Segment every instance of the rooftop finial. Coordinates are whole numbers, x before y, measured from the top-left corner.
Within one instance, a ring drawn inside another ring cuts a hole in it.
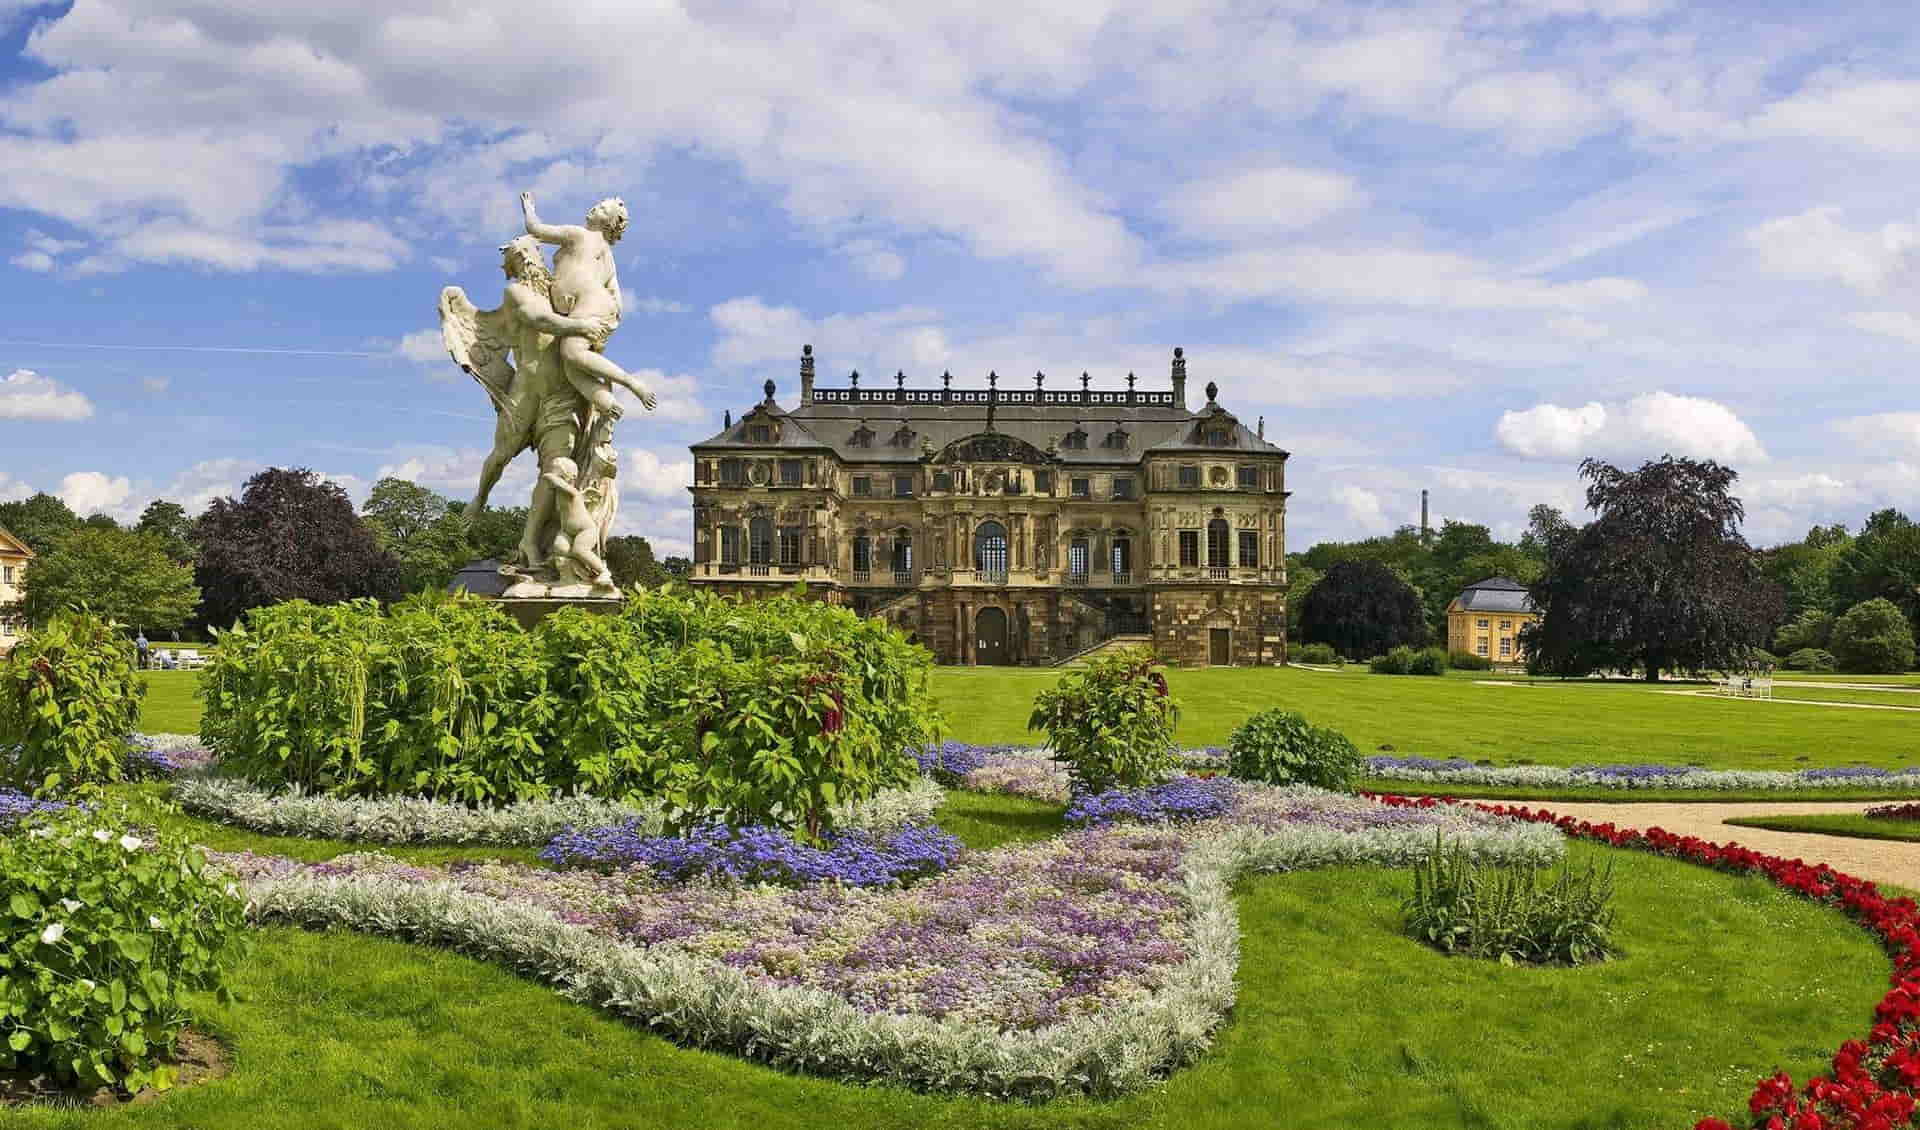
[[[1257,438],[1264,439],[1264,414],[1258,417]]]
[[[1089,392],[1090,384],[1090,374],[1084,370],[1081,378],[1083,393]]]
[[[723,430],[730,430],[732,426],[731,410],[728,409],[723,412]]]
[[[859,381],[859,371],[856,369],[850,371],[849,381],[851,390],[857,393]]]
[[[1043,371],[1036,371],[1035,377],[1036,391],[1040,391],[1044,383],[1045,375]]]
[[[1187,366],[1182,347],[1176,347],[1173,352],[1173,358],[1171,364],[1171,379],[1174,403],[1177,408],[1185,410],[1187,406],[1186,393]]]
[[[763,387],[765,395],[765,401],[768,403],[773,403],[776,385],[770,377],[764,383]]]
[[[1215,382],[1209,381],[1205,388],[1208,403],[1214,403],[1217,399],[1218,386]]]
[[[812,353],[812,348],[810,344],[804,345],[800,366],[801,400],[803,404],[811,404],[813,400],[813,390],[815,375],[814,359]]]
[[[990,371],[988,380],[989,380],[990,389],[997,388],[997,372],[993,371]]]

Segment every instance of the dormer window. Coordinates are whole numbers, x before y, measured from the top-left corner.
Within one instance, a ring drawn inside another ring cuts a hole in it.
[[[1067,434],[1063,442],[1063,447],[1072,450],[1087,450],[1088,434],[1083,428],[1076,426],[1074,430]]]
[[[917,433],[904,423],[893,435],[890,440],[891,446],[902,448],[910,447]]]
[[[1118,450],[1124,450],[1128,445],[1130,437],[1128,432],[1121,428],[1116,428],[1107,435],[1104,441],[1104,446],[1109,449]]]
[[[772,430],[769,424],[750,424],[747,429],[747,438],[750,443],[772,443]]]
[[[1231,432],[1223,428],[1213,427],[1206,431],[1204,443],[1209,446],[1224,447],[1229,446]]]
[[[870,448],[875,434],[873,430],[868,428],[864,422],[851,434],[849,441],[850,446],[854,448]]]

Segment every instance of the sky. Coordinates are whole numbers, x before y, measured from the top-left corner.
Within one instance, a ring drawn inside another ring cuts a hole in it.
[[[544,220],[576,222],[600,196],[623,196],[633,221],[616,254],[630,309],[607,354],[656,387],[660,406],[622,421],[621,528],[685,554],[690,532],[688,445],[756,401],[767,378],[792,405],[801,345],[813,344],[824,385],[849,372],[983,386],[985,374],[1164,388],[1172,347],[1186,348],[1193,391],[1217,381],[1223,403],[1289,450],[1291,549],[1415,523],[1423,487],[1435,512],[1517,536],[1533,503],[1581,509],[1580,458],[1713,457],[1738,469],[1750,540],[1768,545],[1890,505],[1919,510],[1920,33],[1901,5],[1641,0],[1022,4],[525,2],[501,0],[80,0],[70,5],[0,4],[0,500],[51,490],[79,511],[132,519],[156,496],[199,508],[267,465],[311,467],[361,496],[386,474],[466,497],[492,434],[485,392],[444,356],[434,306],[446,284],[498,304],[498,245],[519,231],[517,192],[534,190]],[[514,503],[532,481],[524,455],[495,495]]]

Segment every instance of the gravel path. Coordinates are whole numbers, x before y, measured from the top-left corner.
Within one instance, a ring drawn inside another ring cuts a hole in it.
[[[1840,872],[1920,892],[1920,842],[1910,843],[1781,831],[1727,825],[1723,821],[1731,817],[1862,811],[1877,802],[1667,803],[1577,803],[1539,802],[1529,805],[1582,820],[1640,829],[1654,827],[1719,843],[1732,842],[1754,850],[1811,863],[1825,863]]]

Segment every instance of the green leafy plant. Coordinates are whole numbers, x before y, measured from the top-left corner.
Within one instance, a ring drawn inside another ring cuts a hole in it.
[[[1491,669],[1491,658],[1464,651],[1454,651],[1447,656],[1447,663],[1449,667],[1460,670],[1485,671]]]
[[[1164,675],[1155,669],[1158,661],[1149,650],[1135,648],[1095,660],[1082,670],[1071,672],[1037,696],[1027,728],[1044,732],[1055,759],[1065,764],[1076,788],[1088,792],[1145,786],[1160,781],[1177,767],[1173,738],[1179,707],[1170,695]]]
[[[1405,645],[1392,648],[1385,655],[1376,656],[1369,660],[1369,670],[1376,674],[1404,675],[1409,674],[1416,656],[1414,649]]]
[[[1233,777],[1279,785],[1302,784],[1337,790],[1346,788],[1361,767],[1361,755],[1353,743],[1337,730],[1312,725],[1301,713],[1271,708],[1254,714],[1230,735],[1228,743],[1228,771]]]
[[[1781,664],[1785,669],[1812,672],[1833,672],[1837,670],[1837,660],[1831,652],[1822,649],[1809,647],[1795,650],[1785,657]]]
[[[1839,670],[1850,673],[1902,673],[1913,667],[1916,652],[1915,639],[1911,626],[1898,606],[1883,597],[1855,604],[1834,623],[1829,650],[1837,658]]]
[[[296,602],[257,610],[223,639],[214,663],[203,675],[203,736],[223,753],[223,766],[251,779],[335,795],[423,797],[480,806],[584,793],[612,800],[651,798],[665,801],[676,822],[707,819],[776,824],[818,834],[831,827],[834,809],[911,780],[914,764],[905,751],[933,739],[939,722],[928,685],[931,656],[883,624],[796,595],[743,604],[699,592],[636,589],[616,616],[566,609],[525,633],[489,605],[467,598],[416,596],[385,612],[370,600],[323,607]]]
[[[60,789],[118,781],[123,777],[128,738],[136,731],[145,686],[135,670],[133,648],[119,624],[82,610],[55,613],[46,624],[23,639],[0,665],[0,749],[17,748],[12,758],[0,757],[0,782],[45,793]]]
[[[176,835],[131,830],[124,810],[76,809],[30,818],[23,831],[0,837],[0,1031],[0,1067],[44,1071],[65,1082],[118,1086],[129,1092],[172,1085],[167,1061],[190,1018],[184,998],[188,992],[217,990],[245,947],[243,904],[232,884],[207,868],[199,850]]]
[[[1581,965],[1612,957],[1614,913],[1610,905],[1614,890],[1611,863],[1604,872],[1590,864],[1580,873],[1564,862],[1557,876],[1543,888],[1535,867],[1500,868],[1475,860],[1461,845],[1446,846],[1436,830],[1434,852],[1413,867],[1414,890],[1402,905],[1406,931],[1413,937],[1447,952],[1493,959],[1509,965],[1520,963]]]
[[[1447,654],[1443,648],[1435,647],[1428,647],[1415,652],[1408,665],[1408,673],[1414,675],[1443,676],[1448,668]]]
[[[1342,665],[1345,661],[1330,644],[1320,643],[1308,643],[1294,649],[1292,657],[1295,662],[1320,665]]]

